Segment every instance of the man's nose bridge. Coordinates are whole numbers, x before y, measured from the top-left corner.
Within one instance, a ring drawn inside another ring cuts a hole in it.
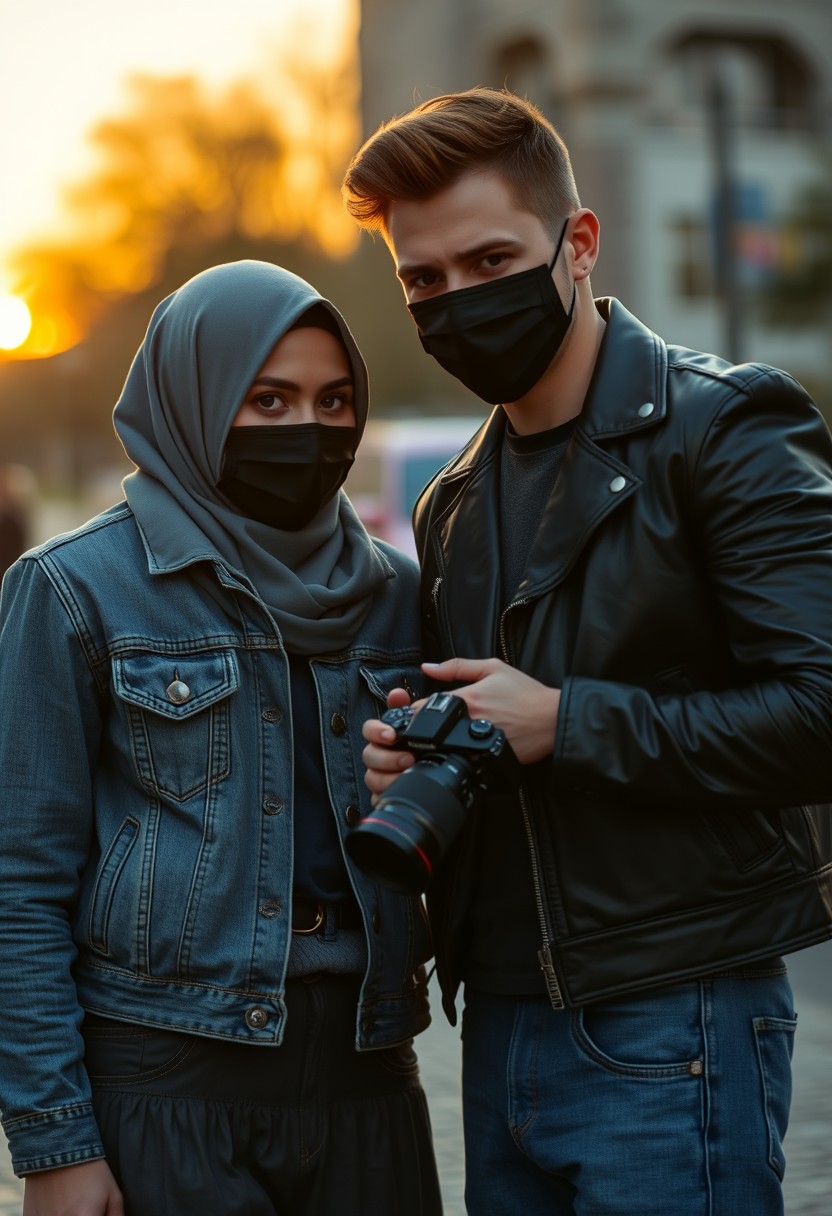
[[[445,290],[448,292],[459,290],[471,285],[473,280],[464,267],[450,267],[446,273],[446,283]]]

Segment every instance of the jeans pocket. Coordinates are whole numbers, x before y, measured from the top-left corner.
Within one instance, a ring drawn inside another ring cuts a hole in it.
[[[170,1074],[187,1059],[194,1047],[194,1037],[180,1032],[159,1030],[135,1024],[120,1024],[109,1019],[87,1018],[83,1028],[85,1044],[84,1064],[92,1084],[99,1087],[115,1086],[121,1088],[145,1083]]]
[[[606,1071],[620,1075],[655,1080],[687,1075],[697,1077],[702,1075],[704,1051],[701,1023],[701,989],[698,983],[680,985],[625,999],[601,1002],[575,1010],[572,1021],[573,1038],[581,1052]]]
[[[780,1179],[784,1177],[785,1166],[783,1143],[788,1123],[792,1084],[791,1062],[797,1018],[758,1017],[753,1019],[753,1025],[762,1086],[765,1118],[768,1136],[768,1163]]]

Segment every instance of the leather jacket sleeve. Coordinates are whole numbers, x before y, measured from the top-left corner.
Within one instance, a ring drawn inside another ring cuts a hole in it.
[[[727,644],[727,686],[718,690],[694,687],[657,696],[644,688],[602,679],[574,677],[564,681],[552,775],[562,787],[644,799],[700,800],[702,796],[762,807],[827,802],[832,796],[829,758],[832,753],[832,446],[828,429],[808,397],[791,379],[766,370],[745,394],[735,394],[715,413],[697,446],[687,452],[689,497],[686,513]]]

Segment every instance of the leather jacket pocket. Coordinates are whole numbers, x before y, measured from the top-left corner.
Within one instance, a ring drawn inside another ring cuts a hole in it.
[[[701,814],[719,840],[739,871],[744,872],[751,870],[764,862],[785,845],[784,841],[773,820],[777,814],[770,815],[760,810],[717,810],[711,811],[703,810]]]
[[[116,694],[127,707],[133,756],[140,781],[151,792],[183,802],[229,775],[230,763],[229,699],[239,686],[237,661],[233,651],[227,650],[177,657],[148,653],[113,660],[113,675]]]

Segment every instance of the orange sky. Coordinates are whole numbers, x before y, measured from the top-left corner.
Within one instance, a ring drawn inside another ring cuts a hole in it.
[[[165,75],[191,72],[216,85],[244,76],[268,93],[276,53],[300,38],[305,52],[326,58],[347,38],[355,38],[357,0],[232,0],[147,0],[129,5],[108,0],[0,0],[0,164],[4,165],[0,193],[0,294],[10,289],[4,266],[10,251],[33,236],[56,236],[61,230],[61,184],[79,180],[90,163],[91,152],[85,144],[86,131],[102,116],[118,112],[124,102],[124,75],[135,72]]]

